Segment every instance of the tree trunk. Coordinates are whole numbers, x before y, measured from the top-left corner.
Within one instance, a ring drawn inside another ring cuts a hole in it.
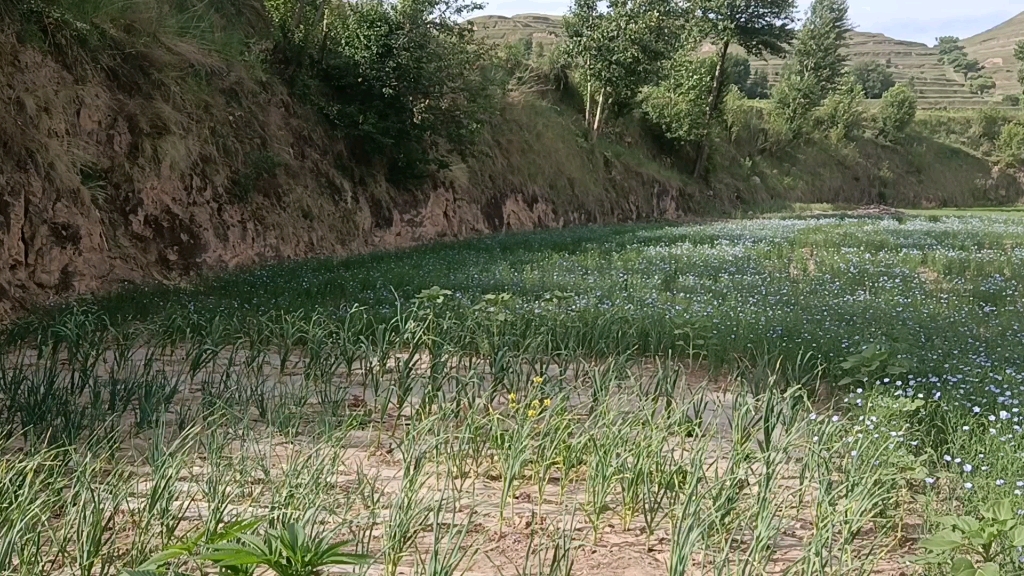
[[[598,103],[595,115],[592,134],[592,139],[595,141],[600,130],[604,104],[605,102],[605,91],[603,87],[599,94]]]
[[[589,127],[591,123],[591,115],[592,93],[592,82],[588,81],[587,84],[586,93],[585,100],[586,98],[585,113],[585,124]]]
[[[587,72],[588,79],[587,80],[586,96],[585,115],[585,124],[589,127],[591,120],[592,90],[593,81],[589,76],[589,70],[590,58],[588,55],[584,68]]]
[[[720,101],[722,91],[724,87],[726,59],[730,45],[730,41],[726,40],[721,47],[719,54],[719,59],[711,94],[709,100],[705,121],[705,130],[694,173],[695,178],[700,180],[704,178],[710,150],[711,124],[717,111]]]
[[[318,20],[321,24],[321,35],[318,56],[318,61],[320,65],[323,65],[327,49],[328,29],[328,24],[325,12],[329,0],[322,0],[320,8],[318,11]]]
[[[291,33],[296,35],[304,17],[306,0],[297,0],[296,7],[291,27]]]

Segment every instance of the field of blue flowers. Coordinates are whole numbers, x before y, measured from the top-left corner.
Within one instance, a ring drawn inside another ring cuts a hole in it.
[[[163,412],[180,411],[178,382],[193,382],[230,352],[231,366],[274,365],[283,377],[293,355],[320,409],[330,404],[331,391],[318,388],[326,375],[373,388],[370,420],[383,424],[455,381],[481,388],[480,396],[453,394],[467,405],[531,399],[530,421],[562,393],[532,389],[530,382],[585,387],[591,412],[627,380],[652,393],[653,410],[669,410],[669,396],[688,394],[661,367],[676,365],[734,383],[771,412],[775,395],[785,394],[787,429],[801,430],[800,460],[776,465],[816,475],[814,497],[846,515],[830,517],[837,530],[808,536],[802,573],[839,573],[855,564],[835,557],[876,558],[856,565],[867,574],[885,557],[929,574],[990,575],[1015,572],[1024,542],[1024,418],[1020,404],[1024,389],[1024,220],[990,217],[854,218],[830,217],[728,221],[697,225],[588,228],[509,235],[350,258],[290,262],[200,279],[186,287],[135,287],[45,310],[6,328],[4,344],[9,353],[0,370],[0,414],[12,425],[6,436],[32,444],[84,442],[106,417],[133,414],[139,429],[151,428]],[[123,358],[151,355],[143,384],[123,385],[120,399],[110,391],[110,375],[92,377],[98,365],[115,365]],[[254,406],[261,418],[293,424],[309,399],[281,417],[259,391],[240,399],[226,389],[248,386],[240,380],[216,390],[224,404]],[[190,367],[154,385],[153,376],[176,354]],[[45,399],[25,401],[26,385],[46,381]],[[584,365],[620,366],[622,370],[580,377]],[[49,357],[81,378],[58,377],[56,368],[38,368]],[[885,545],[862,546],[865,532],[886,533]],[[759,445],[774,434],[765,430],[744,440]],[[648,383],[642,375],[651,364],[660,367]],[[767,539],[751,522],[742,529]],[[426,369],[408,359],[428,357]],[[722,541],[725,551],[745,539]],[[788,419],[798,412],[803,425]]]

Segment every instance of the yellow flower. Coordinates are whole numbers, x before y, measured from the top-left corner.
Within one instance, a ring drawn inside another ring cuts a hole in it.
[[[543,404],[545,408],[547,408],[551,406],[551,399],[545,399]]]
[[[531,408],[534,410],[538,410],[540,407],[540,403],[538,400],[534,400],[531,404]]]
[[[537,411],[532,409],[528,411],[528,417],[532,419],[536,417],[537,415]]]
[[[542,384],[544,379],[543,376],[535,376],[533,379],[533,384],[538,385]]]

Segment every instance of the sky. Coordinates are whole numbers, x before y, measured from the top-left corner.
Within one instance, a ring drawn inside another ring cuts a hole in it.
[[[850,0],[850,15],[857,29],[868,32],[882,33],[895,38],[933,44],[938,36],[951,35],[966,38],[984,31],[1001,23],[1024,10],[1024,0]],[[567,10],[571,0],[490,0],[482,13],[510,16],[523,13],[562,14]],[[811,0],[800,0],[801,13],[809,4]]]

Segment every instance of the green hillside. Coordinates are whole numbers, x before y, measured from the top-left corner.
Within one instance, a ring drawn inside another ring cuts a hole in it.
[[[876,60],[888,63],[896,79],[905,82],[913,78],[922,108],[972,108],[998,103],[1001,95],[1021,91],[1016,79],[1017,62],[1013,59],[1013,44],[1024,37],[1024,12],[999,26],[964,41],[969,54],[986,64],[988,73],[993,75],[997,83],[996,93],[987,97],[976,95],[968,91],[962,77],[938,62],[938,52],[927,44],[896,39],[877,33],[856,31],[851,34],[851,41],[847,51],[852,61]],[[513,16],[481,16],[471,20],[482,37],[500,43],[513,42],[529,38],[536,42],[551,44],[557,43],[561,32],[561,15],[522,14]],[[767,69],[774,80],[784,62],[777,58],[753,63],[755,68]],[[711,46],[704,46],[701,51],[711,51]]]
[[[976,58],[986,65],[987,71],[997,80],[997,93],[1016,93],[1021,90],[1016,77],[1018,64],[1013,55],[1013,47],[1017,41],[1024,39],[1024,11],[1009,20],[989,30],[965,40],[964,44],[971,56]]]
[[[950,68],[939,63],[937,50],[922,43],[900,40],[876,33],[856,31],[851,34],[847,52],[852,62],[876,60],[887,63],[897,81],[908,82],[912,77],[921,108],[949,107],[960,108],[976,107],[989,104],[995,99],[991,96],[987,98],[974,94],[967,90],[963,78]],[[784,61],[772,58],[766,61],[754,62],[754,66],[768,69],[774,80]]]

